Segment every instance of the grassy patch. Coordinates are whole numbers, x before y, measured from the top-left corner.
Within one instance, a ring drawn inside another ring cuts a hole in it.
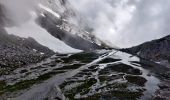
[[[83,63],[87,63],[92,61],[93,60],[98,58],[99,56],[99,55],[93,52],[83,52],[85,53],[80,53],[74,54],[66,58],[62,58],[61,61],[62,59],[65,63],[69,63],[75,61],[79,61]]]
[[[107,58],[103,60],[98,63],[110,63],[122,60],[120,59],[108,58]]]
[[[54,69],[57,70],[63,70],[76,69],[82,66],[84,64],[74,64],[72,65],[67,65],[60,68]]]
[[[6,92],[14,92],[20,90],[26,89],[30,87],[35,84],[37,84],[52,77],[52,76],[58,74],[66,72],[64,71],[58,71],[54,72],[50,72],[46,74],[40,76],[36,79],[27,80],[21,81],[13,85],[6,85],[6,83],[2,82],[0,82],[0,95],[1,95]]]
[[[75,100],[74,97],[77,93],[80,93],[82,95],[86,94],[90,91],[90,87],[97,82],[97,80],[93,78],[91,78],[89,79],[84,81],[84,83],[78,86],[71,89],[72,90],[64,91],[65,96],[67,97],[71,100]],[[60,88],[64,89],[64,87],[65,87],[67,83],[62,83],[64,84],[60,85]]]
[[[144,86],[147,81],[146,79],[140,76],[136,76],[126,75],[125,77],[128,82],[141,86]]]

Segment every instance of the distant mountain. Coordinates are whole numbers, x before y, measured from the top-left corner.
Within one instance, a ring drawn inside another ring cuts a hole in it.
[[[123,49],[121,50],[132,54],[135,54],[143,58],[151,60],[161,64],[169,67],[170,65],[170,35],[167,36],[160,39],[158,39],[144,43],[140,45],[129,48]]]

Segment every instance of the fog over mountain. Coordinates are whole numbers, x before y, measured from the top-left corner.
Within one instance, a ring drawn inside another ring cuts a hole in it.
[[[170,16],[169,12],[170,6],[169,7],[170,1],[168,0],[78,0],[69,0],[70,2],[78,12],[82,14],[82,16],[88,20],[88,25],[92,27],[94,29],[93,32],[96,36],[108,43],[116,45],[119,47],[130,47],[136,45],[137,45],[146,41],[156,39],[167,35],[170,34],[170,29],[168,28],[170,24],[166,22],[169,20]]]
[[[25,38],[32,37],[39,43],[45,46],[46,46],[52,50],[59,52],[73,52],[78,51],[70,47],[61,41],[51,35],[44,29],[36,23],[36,19],[38,18],[39,14],[44,14],[42,13],[46,11],[45,10],[43,11],[39,5],[39,4],[43,4],[44,5],[52,8],[51,5],[48,4],[48,2],[55,2],[52,0],[47,0],[49,1],[43,0],[14,0],[10,1],[6,0],[0,0],[0,4],[3,6],[3,10],[4,18],[8,19],[9,20],[4,20],[5,25],[4,27],[8,34],[13,34]],[[56,5],[59,1],[54,4],[52,5]]]
[[[129,47],[140,44],[149,40],[160,38],[164,36],[169,35],[170,31],[168,27],[170,23],[166,23],[168,19],[169,21],[170,16],[169,11],[169,7],[170,1],[166,0],[111,0],[83,0],[79,1],[75,0],[68,0],[71,5],[71,7],[75,9],[76,10],[75,12],[79,14],[84,20],[85,25],[93,29],[92,32],[98,38],[111,46],[125,47]],[[16,25],[20,25],[24,23],[30,19],[32,15],[31,11],[38,10],[38,2],[45,2],[42,0],[16,0],[10,1],[4,0],[0,0],[0,3],[6,7],[8,11],[6,14]],[[77,17],[73,16],[72,15],[70,19],[75,19],[73,20],[69,20],[72,22],[78,24],[78,26],[83,26],[82,23],[79,23]],[[62,6],[59,10],[63,12]],[[57,1],[55,1],[57,6]]]

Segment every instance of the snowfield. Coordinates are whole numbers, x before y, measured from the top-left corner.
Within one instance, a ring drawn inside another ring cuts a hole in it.
[[[26,38],[30,37],[34,38],[37,42],[47,47],[56,52],[63,53],[80,52],[80,50],[75,50],[77,49],[72,48],[64,43],[64,42],[61,41],[51,35],[44,29],[38,25],[35,21],[35,19],[39,16],[37,16],[36,12],[32,11],[30,11],[31,17],[31,19],[23,24],[18,26],[8,27],[5,28],[9,35],[10,34],[11,34]],[[48,9],[42,5],[41,6],[41,7],[56,15],[56,17],[60,17],[55,13],[51,11],[53,10]]]

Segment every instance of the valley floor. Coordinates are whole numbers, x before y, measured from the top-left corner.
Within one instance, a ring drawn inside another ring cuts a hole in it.
[[[21,100],[24,98],[24,100],[61,100],[80,100],[78,99],[87,100],[100,100],[98,99],[107,100],[120,100],[124,99],[131,100],[147,100],[151,99],[160,100],[167,100],[169,99],[168,95],[164,95],[169,93],[169,77],[170,79],[169,69],[149,61],[145,61],[129,54],[118,51],[112,50],[101,50],[97,51],[89,52],[85,52],[74,54],[56,54],[49,58],[42,61],[42,62],[19,68],[17,68],[8,74],[4,74],[0,76],[0,99],[4,99]]]

